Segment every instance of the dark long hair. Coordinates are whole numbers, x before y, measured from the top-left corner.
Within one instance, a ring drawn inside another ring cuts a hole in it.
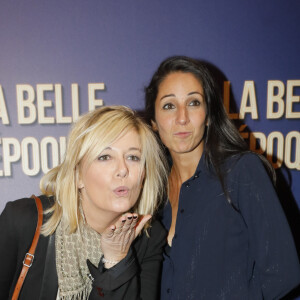
[[[205,63],[195,59],[183,56],[175,56],[168,58],[162,62],[157,70],[154,74],[149,85],[145,88],[146,108],[145,117],[149,123],[155,119],[155,103],[157,96],[159,87],[162,81],[171,73],[177,72],[190,73],[196,77],[202,85],[204,93],[204,99],[206,103],[207,111],[206,118],[208,122],[204,138],[204,155],[206,166],[217,175],[221,183],[224,192],[229,202],[231,202],[228,192],[226,188],[224,178],[225,174],[228,170],[224,169],[224,163],[227,158],[231,156],[243,154],[250,151],[246,143],[239,133],[236,127],[228,117],[224,107],[220,90]],[[270,168],[271,168],[264,157],[262,157],[263,162]]]

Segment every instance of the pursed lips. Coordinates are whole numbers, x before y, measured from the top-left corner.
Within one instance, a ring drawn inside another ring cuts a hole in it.
[[[187,132],[176,132],[173,134],[175,137],[184,138],[189,136],[193,133],[189,131]]]
[[[127,196],[129,192],[129,188],[125,186],[120,186],[116,188],[113,191],[116,196],[121,197]]]

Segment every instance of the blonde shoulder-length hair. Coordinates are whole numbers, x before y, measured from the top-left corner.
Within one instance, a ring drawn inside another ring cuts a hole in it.
[[[148,214],[153,214],[156,210],[160,202],[164,197],[167,179],[167,166],[163,152],[157,140],[150,127],[132,110],[124,106],[107,106],[95,110],[86,114],[79,118],[72,128],[69,134],[67,147],[64,160],[61,164],[51,170],[41,179],[40,188],[43,194],[54,197],[54,203],[52,207],[45,212],[51,215],[42,228],[42,233],[47,236],[54,233],[61,219],[63,219],[69,233],[75,232],[82,217],[79,210],[79,203],[80,203],[78,186],[79,166],[84,158],[89,164],[98,157],[102,150],[106,148],[122,135],[131,130],[136,130],[140,138],[142,150],[142,160],[144,168],[144,178],[142,190],[136,204],[131,210],[141,215]]]

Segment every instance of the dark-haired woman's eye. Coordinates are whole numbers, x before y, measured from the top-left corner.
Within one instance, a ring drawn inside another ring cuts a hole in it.
[[[189,106],[200,106],[201,104],[202,103],[198,100],[196,99],[192,101],[189,103]]]
[[[174,109],[175,107],[173,104],[169,103],[165,104],[163,107],[163,109],[166,110]]]

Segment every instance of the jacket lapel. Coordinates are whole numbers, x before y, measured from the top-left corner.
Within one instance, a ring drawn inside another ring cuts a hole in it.
[[[58,289],[58,281],[56,268],[55,249],[55,234],[54,234],[49,237],[49,241],[48,245],[47,250],[45,265],[43,278],[41,291],[39,300],[55,300],[57,295]]]

